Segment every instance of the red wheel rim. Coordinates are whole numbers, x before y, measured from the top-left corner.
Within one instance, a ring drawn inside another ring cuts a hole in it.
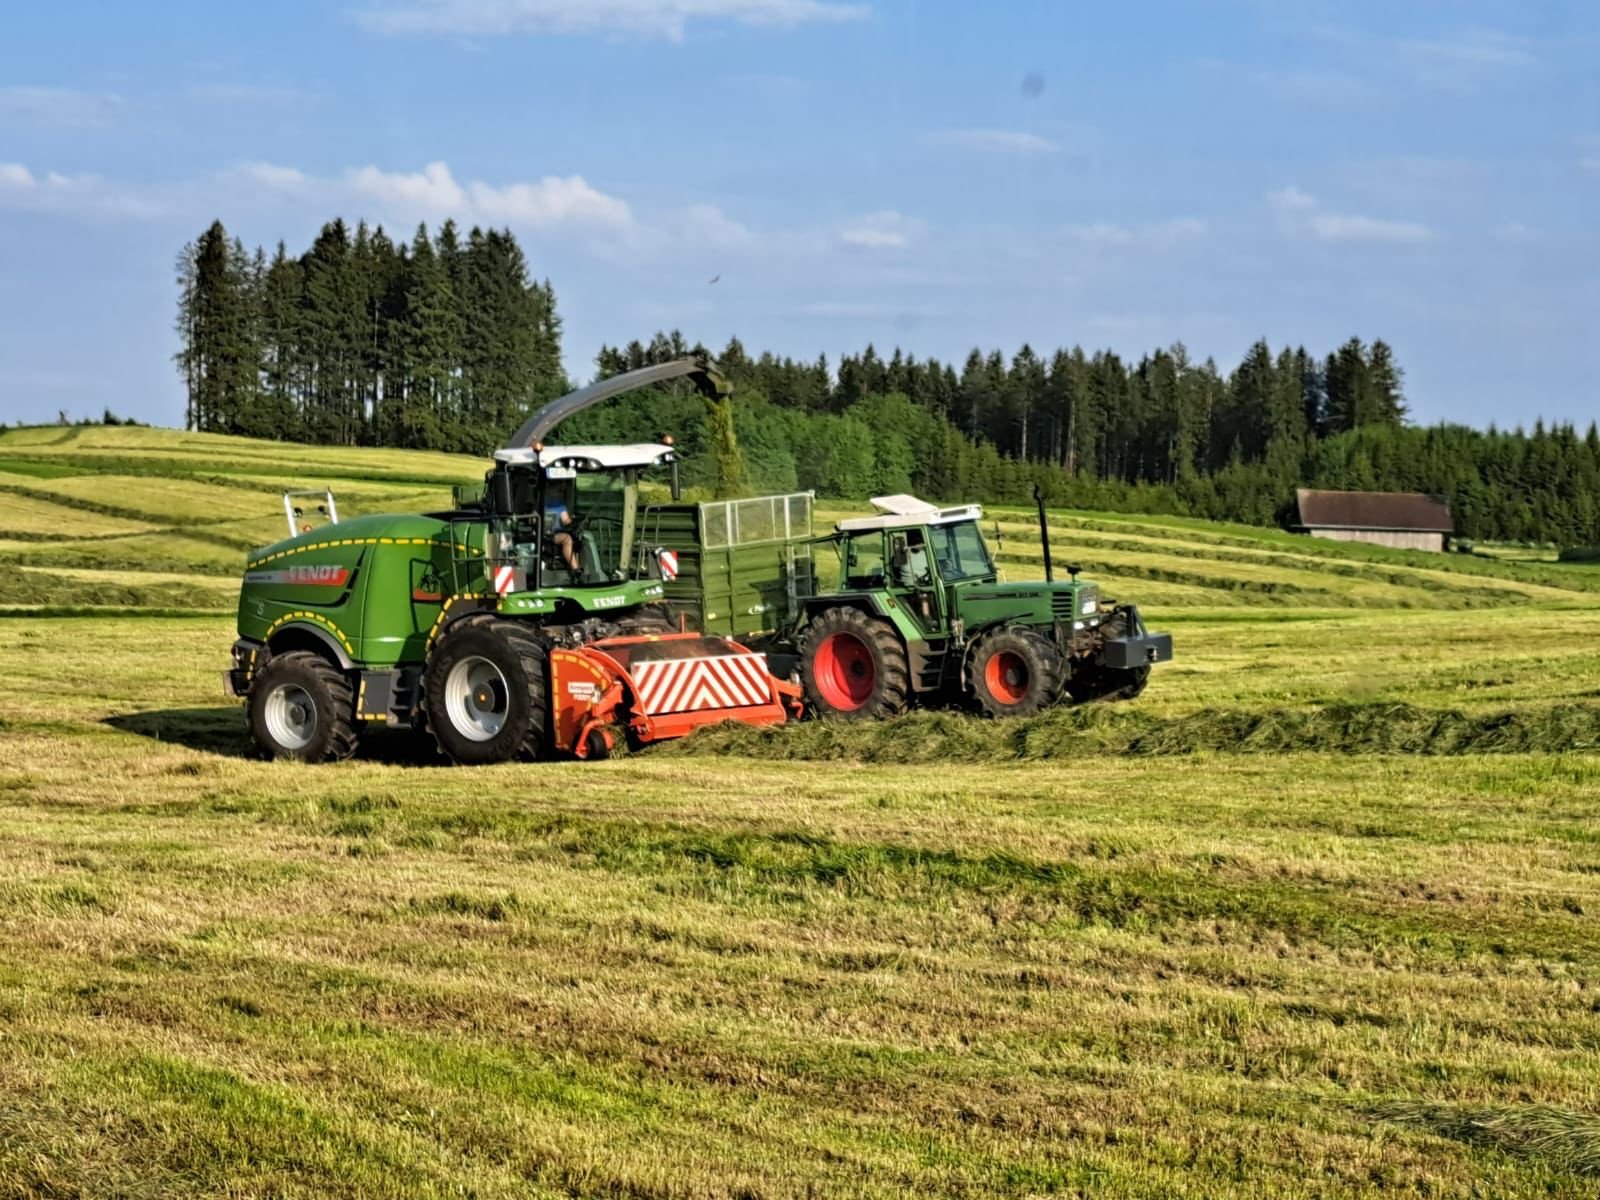
[[[985,665],[985,683],[990,694],[999,702],[1006,705],[1016,705],[1023,701],[1027,694],[1030,681],[1030,673],[1026,661],[1017,653],[1007,650],[1001,650],[990,657]]]
[[[813,677],[820,696],[831,707],[840,711],[852,711],[863,707],[873,695],[876,679],[876,669],[869,649],[861,639],[847,632],[836,632],[825,637],[818,646],[813,657]]]

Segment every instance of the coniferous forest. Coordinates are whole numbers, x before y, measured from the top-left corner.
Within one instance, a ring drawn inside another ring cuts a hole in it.
[[[959,365],[867,348],[834,363],[751,352],[735,339],[714,354],[735,386],[735,422],[753,487],[854,498],[903,490],[942,500],[1022,501],[1037,483],[1054,506],[1175,514],[1267,524],[1282,520],[1295,486],[1421,491],[1446,495],[1464,538],[1600,545],[1600,432],[1562,425],[1510,432],[1407,424],[1402,369],[1386,342],[1352,339],[1324,355],[1257,342],[1231,371],[1191,357],[1180,343],[1131,361],[1107,351],[1020,348],[1011,356],[974,349]],[[538,404],[567,390],[554,289],[535,278],[510,231],[420,227],[408,242],[336,219],[302,253],[251,251],[216,222],[179,254],[178,368],[186,384],[189,428],[305,442],[377,445],[486,454]],[[688,483],[710,483],[705,406],[681,384],[634,394],[568,420],[564,439],[649,440],[672,432],[685,450]],[[599,351],[596,373],[604,376],[700,349],[675,331]]]

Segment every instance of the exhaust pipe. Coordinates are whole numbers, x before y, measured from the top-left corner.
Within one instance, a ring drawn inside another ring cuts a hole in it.
[[[1044,501],[1040,486],[1036,480],[1033,489],[1033,497],[1036,503],[1044,564],[1046,583],[1053,583],[1053,567]]]

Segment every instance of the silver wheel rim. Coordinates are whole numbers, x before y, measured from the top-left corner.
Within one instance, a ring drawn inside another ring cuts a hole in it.
[[[268,733],[277,744],[288,750],[302,750],[310,744],[316,734],[318,719],[317,708],[310,694],[302,686],[286,683],[274,688],[267,696],[264,715]]]
[[[508,714],[510,690],[505,676],[493,662],[481,656],[469,656],[454,665],[446,677],[444,689],[447,714],[452,727],[469,740],[480,742],[491,740],[502,731]]]

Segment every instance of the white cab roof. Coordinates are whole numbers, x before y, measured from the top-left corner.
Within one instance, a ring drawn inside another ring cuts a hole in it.
[[[945,508],[941,508],[907,494],[871,498],[871,504],[880,510],[879,515],[846,519],[838,522],[836,529],[842,532],[881,529],[918,523],[930,525],[946,524],[979,519],[982,514],[981,506],[976,504]]]
[[[675,447],[659,443],[640,443],[623,445],[592,445],[546,446],[537,453],[530,447],[498,449],[493,454],[494,459],[501,462],[531,465],[536,462],[543,467],[563,465],[587,469],[608,469],[651,466],[671,459]]]

